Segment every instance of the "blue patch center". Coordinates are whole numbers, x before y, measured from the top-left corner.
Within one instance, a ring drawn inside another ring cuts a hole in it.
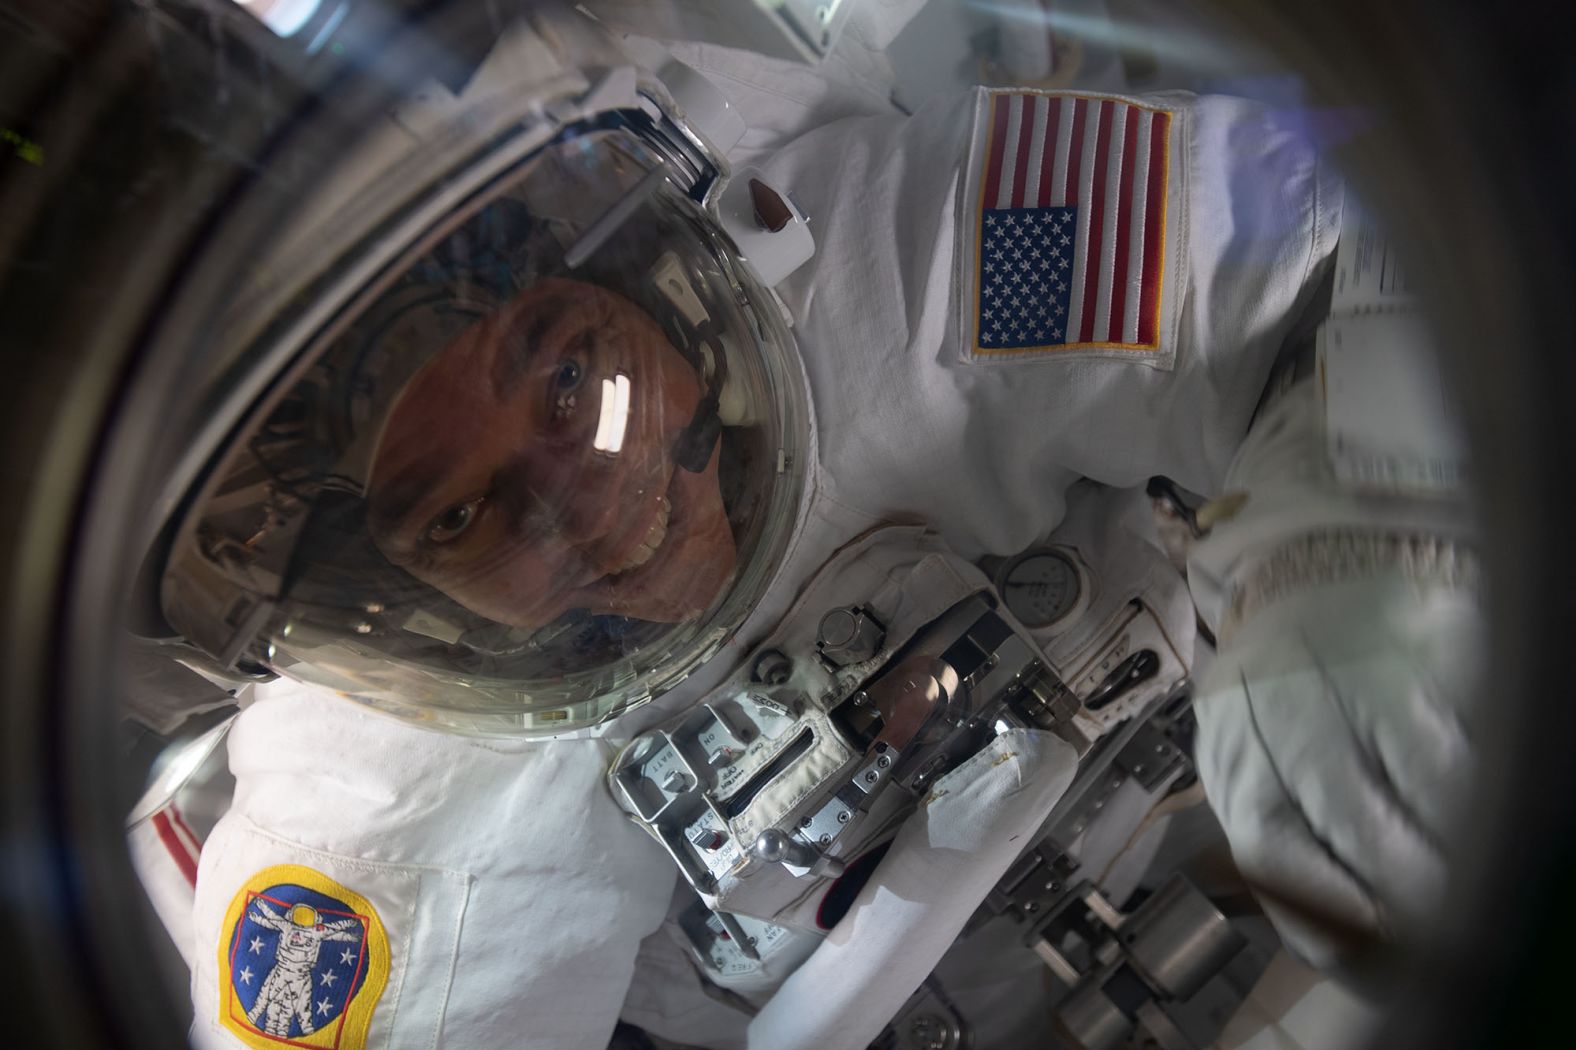
[[[229,946],[231,984],[241,1009],[256,1029],[278,1038],[297,1038],[334,1025],[344,1013],[367,978],[367,922],[341,900],[288,882],[250,894]]]

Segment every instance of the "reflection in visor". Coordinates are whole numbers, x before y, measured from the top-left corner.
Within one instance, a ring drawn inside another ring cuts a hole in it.
[[[412,718],[464,731],[546,732],[595,721],[662,691],[717,649],[749,612],[779,563],[802,497],[805,408],[798,364],[771,297],[729,259],[731,248],[698,205],[670,180],[636,134],[605,125],[567,129],[486,202],[455,218],[360,303],[343,326],[306,353],[296,376],[241,429],[182,526],[163,581],[167,618],[205,645]]]
[[[523,292],[495,315],[470,327],[425,365],[402,392],[378,447],[368,491],[372,537],[389,560],[482,616],[513,626],[539,628],[572,610],[672,623],[695,617],[711,605],[732,572],[736,552],[719,486],[716,451],[698,474],[676,468],[672,449],[702,398],[701,385],[689,363],[646,313],[616,293],[579,281],[551,278]]]
[[[630,384],[627,376],[620,374],[612,380],[603,379],[600,415],[597,431],[592,446],[598,451],[616,455],[621,451],[629,417]]]
[[[233,0],[280,37],[289,37],[301,30],[321,6],[323,0]]]

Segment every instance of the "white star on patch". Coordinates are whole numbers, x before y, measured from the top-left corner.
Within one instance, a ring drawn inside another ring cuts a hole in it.
[[[352,965],[354,960],[353,960],[351,951],[348,949],[342,950],[341,962],[345,965]]]
[[[249,985],[254,975],[247,966],[237,975],[241,980],[244,983]]]
[[[1068,236],[1064,234],[1060,238],[1060,245],[1066,246],[1070,244],[1070,240]]]
[[[263,943],[260,937],[254,937],[251,942],[250,946],[250,950],[253,954],[262,952]]]
[[[317,1006],[317,1010],[320,1015],[327,1015],[332,1008],[332,1004],[326,999],[318,1001]]]
[[[337,976],[334,972],[330,970],[321,975],[320,980],[321,984],[325,986],[332,987]]]

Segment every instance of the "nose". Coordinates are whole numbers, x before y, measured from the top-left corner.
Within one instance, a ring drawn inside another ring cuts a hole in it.
[[[571,544],[594,538],[605,532],[611,519],[618,513],[618,465],[597,455],[588,447],[564,447],[543,443],[519,458],[499,480],[498,497],[507,508],[514,533],[528,541],[553,536]]]

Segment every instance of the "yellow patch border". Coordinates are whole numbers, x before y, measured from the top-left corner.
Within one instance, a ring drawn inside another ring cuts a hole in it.
[[[387,984],[392,960],[386,928],[370,901],[322,873],[302,865],[286,864],[264,868],[246,879],[237,890],[225,914],[218,946],[220,1024],[247,1046],[264,1050],[273,1050],[281,1046],[308,1047],[317,1050],[364,1050],[374,1010]],[[253,1025],[240,1008],[233,985],[232,954],[240,948],[235,936],[252,898],[270,887],[286,882],[345,902],[365,924],[367,977],[333,1027],[291,1039],[269,1035]]]

